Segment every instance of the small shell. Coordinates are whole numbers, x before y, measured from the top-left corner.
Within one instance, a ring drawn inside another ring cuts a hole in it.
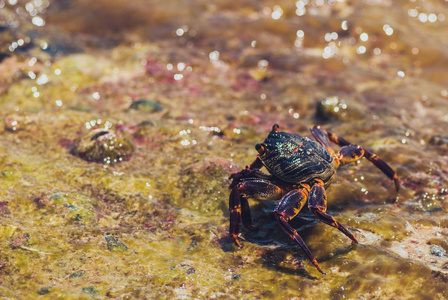
[[[133,150],[133,144],[116,132],[110,129],[99,128],[90,131],[74,141],[71,151],[72,154],[90,162],[99,162],[108,164],[112,164],[127,160],[131,157]]]

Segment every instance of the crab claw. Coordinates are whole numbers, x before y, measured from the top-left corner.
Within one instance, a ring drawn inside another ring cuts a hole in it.
[[[229,189],[233,189],[241,180],[245,178],[252,177],[252,171],[247,164],[244,170],[243,168],[240,172],[234,173],[232,173],[229,177],[229,179],[232,179],[232,181],[230,185],[229,184]]]

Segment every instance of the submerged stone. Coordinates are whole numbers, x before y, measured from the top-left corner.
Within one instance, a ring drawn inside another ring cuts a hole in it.
[[[78,271],[76,272],[71,274],[69,277],[71,279],[82,277],[85,273],[85,271]]]
[[[153,100],[136,100],[131,104],[130,109],[132,109],[144,112],[151,113],[160,111],[164,110],[162,104],[157,101]]]
[[[86,294],[88,294],[92,296],[96,296],[100,293],[99,292],[95,287],[84,287],[83,289],[82,287],[82,292]]]
[[[118,252],[127,251],[128,249],[128,247],[124,244],[120,242],[118,238],[111,236],[105,236],[106,241],[108,250],[114,252]]]
[[[342,99],[336,96],[331,96],[323,99],[317,103],[316,113],[316,117],[324,121],[332,121],[353,120],[360,119],[365,113],[365,109],[362,105],[351,100],[346,99]]]
[[[14,249],[18,248],[22,246],[27,243],[30,237],[30,234],[28,233],[24,233],[22,234],[21,234],[15,238],[13,240],[10,245],[11,248]]]
[[[41,288],[37,293],[39,295],[45,295],[49,293],[51,288],[52,287],[43,287],[45,288]]]
[[[431,137],[429,141],[429,144],[439,146],[443,145],[448,144],[448,137],[445,137],[441,135],[435,135]]]
[[[446,252],[442,247],[435,245],[434,244],[431,248],[431,254],[435,256],[441,257],[446,256]]]
[[[4,119],[5,125],[5,129],[10,132],[15,132],[26,129],[30,129],[31,125],[35,122],[35,117],[17,114],[13,114],[6,116]]]
[[[116,132],[111,129],[98,128],[90,131],[76,139],[75,140],[70,153],[90,162],[97,162],[101,163],[112,164],[128,160],[131,156],[134,148],[131,142],[117,132]]]

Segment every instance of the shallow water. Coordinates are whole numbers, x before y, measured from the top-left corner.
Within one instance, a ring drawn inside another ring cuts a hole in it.
[[[29,1],[0,0],[0,114],[2,118],[0,153],[0,296],[9,299],[147,298],[302,299],[448,299],[448,263],[448,135],[445,130],[448,120],[448,1],[214,1]],[[317,124],[377,153],[397,171],[402,187],[397,195],[392,182],[365,159],[340,169],[328,192],[328,212],[349,228],[361,242],[355,246],[336,229],[318,222],[306,208],[291,222],[328,275],[322,277],[302,252],[276,224],[273,212],[276,203],[250,201],[256,232],[242,230],[243,249],[236,249],[228,235],[228,176],[255,160],[255,144],[263,141],[275,122],[285,131],[309,135],[309,128]]]

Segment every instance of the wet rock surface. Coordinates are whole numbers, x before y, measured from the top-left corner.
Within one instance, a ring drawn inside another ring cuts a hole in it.
[[[227,2],[131,1],[0,1],[0,180],[0,297],[15,299],[43,298],[220,299],[447,299],[448,249],[448,172],[446,144],[447,106],[447,7],[441,1],[377,1],[357,2],[327,1]],[[256,231],[241,230],[242,250],[235,247],[228,236],[228,175],[253,162],[257,154],[254,145],[263,141],[275,122],[285,131],[308,135],[310,127],[317,124],[376,153],[396,170],[403,186],[397,195],[391,181],[365,159],[340,169],[328,191],[328,212],[357,236],[360,245],[354,246],[339,231],[321,223],[305,208],[289,223],[297,230],[328,275],[321,276],[302,252],[279,227],[272,212],[276,203],[249,201]]]

